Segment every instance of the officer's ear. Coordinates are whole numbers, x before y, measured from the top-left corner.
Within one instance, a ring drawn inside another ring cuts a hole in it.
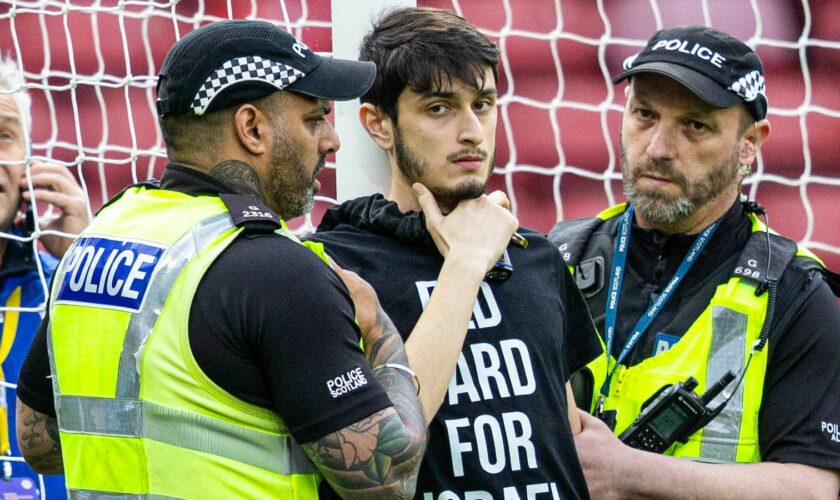
[[[270,151],[270,142],[273,130],[270,118],[262,111],[249,102],[238,107],[233,116],[233,125],[236,138],[240,146],[253,156],[262,156]]]
[[[394,124],[390,116],[379,108],[371,103],[364,103],[360,105],[359,114],[359,118],[362,126],[379,148],[387,152],[391,150],[394,146],[393,133]]]
[[[739,164],[744,165],[750,165],[754,162],[762,144],[769,136],[771,130],[769,120],[763,119],[748,126],[741,139],[739,154]]]

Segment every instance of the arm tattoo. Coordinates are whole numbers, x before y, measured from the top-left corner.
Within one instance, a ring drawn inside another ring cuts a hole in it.
[[[386,391],[400,416],[406,425],[425,425],[421,407],[417,398],[416,389],[413,379],[402,371],[390,369],[377,370],[373,375]],[[408,361],[403,342],[395,326],[381,307],[379,307],[376,315],[377,327],[383,334],[368,348],[366,353],[370,367],[385,363],[396,363],[408,366]]]
[[[58,426],[56,418],[47,417],[45,424],[45,429],[47,434],[51,439],[57,443],[60,450],[60,438]]]
[[[395,326],[381,307],[378,307],[376,317],[376,328],[383,333],[372,345],[366,347],[366,356],[371,367],[385,363],[392,363],[407,364],[408,360],[404,349],[404,345]]]
[[[34,410],[29,409],[22,411],[18,418],[18,430],[19,446],[28,464],[35,470],[41,473],[54,474],[63,472],[63,463],[57,423],[56,419]]]
[[[421,405],[417,397],[415,384],[411,377],[404,372],[392,369],[383,369],[375,372],[374,376],[386,391],[404,424],[413,428],[414,425],[426,425]],[[377,328],[381,328],[382,335],[369,349],[367,354],[370,365],[375,366],[385,363],[396,363],[408,366],[408,361],[403,342],[395,326],[380,306],[377,312]]]
[[[218,179],[234,190],[234,192],[238,194],[254,196],[258,201],[264,201],[264,197],[261,183],[257,174],[251,166],[244,162],[236,160],[226,160],[211,168],[210,175]]]
[[[386,391],[393,405],[344,428],[304,445],[304,449],[331,485],[343,496],[349,495],[376,498],[411,498],[415,489],[419,467],[426,444],[426,427],[422,407],[416,394],[413,380],[400,370],[385,369],[374,372],[374,376]],[[380,307],[377,312],[376,328],[382,335],[370,345],[365,346],[367,361],[372,366],[389,362],[407,365],[408,361],[401,338],[394,325]]]
[[[416,443],[407,435],[399,415],[388,408],[313,442],[303,446],[324,475],[339,493],[364,492],[375,497],[402,498],[394,493],[413,492],[416,481],[418,465],[422,457],[423,443]]]

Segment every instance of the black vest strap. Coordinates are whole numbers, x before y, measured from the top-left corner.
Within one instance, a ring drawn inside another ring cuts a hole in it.
[[[840,274],[835,273],[824,267],[820,266],[819,269],[822,273],[827,283],[832,291],[836,297],[840,298]]]
[[[591,235],[596,228],[604,222],[600,219],[596,217],[591,218],[563,221],[558,222],[549,233],[547,237],[560,251],[567,264],[573,265],[577,265],[582,254],[586,247]]]
[[[785,271],[794,259],[798,248],[796,243],[791,240],[774,234],[770,234],[770,246],[769,253],[771,260],[768,276],[763,276],[767,267],[768,249],[765,233],[754,233],[739,257],[738,263],[732,275],[750,279],[758,283],[761,288],[771,279],[778,282]],[[810,258],[798,259],[799,266],[809,270],[820,272],[835,296],[840,297],[840,274],[833,272]],[[762,274],[756,279],[752,271],[758,271]]]
[[[836,297],[840,297],[840,274],[835,273],[824,269],[824,273],[826,276],[827,281],[831,289],[834,293]]]
[[[731,275],[742,278],[748,279],[758,284],[760,290],[764,289],[770,280],[778,282],[785,270],[790,264],[797,252],[797,244],[792,240],[773,234],[767,234],[763,232],[753,232],[739,255],[736,266]]]
[[[237,194],[223,193],[218,195],[227,207],[235,225],[244,228],[245,231],[251,233],[272,233],[282,227],[279,221],[279,216],[264,204],[253,197]]]
[[[574,276],[578,287],[585,297],[588,298],[596,294],[604,287],[606,267],[610,262],[600,255],[584,259],[584,254],[591,241],[596,230],[603,235],[610,232],[621,218],[615,217],[604,221],[596,217],[583,219],[558,222],[550,232],[548,238],[559,250],[566,263],[575,266]],[[602,243],[607,242],[609,238],[597,238]],[[605,250],[604,255],[612,255]]]

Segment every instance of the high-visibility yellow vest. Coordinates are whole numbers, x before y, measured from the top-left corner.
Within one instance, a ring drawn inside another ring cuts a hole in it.
[[[115,202],[104,208],[71,248],[58,268],[51,295],[49,350],[65,473],[69,495],[81,498],[147,496],[190,498],[316,498],[322,476],[293,439],[276,412],[250,404],[221,389],[202,372],[190,350],[188,335],[189,312],[197,286],[208,267],[243,229],[234,225],[227,208],[218,197],[190,195],[140,186],[130,188]]]
[[[667,455],[693,458],[711,462],[756,462],[761,460],[758,439],[758,420],[767,365],[767,349],[753,350],[762,331],[767,313],[768,293],[756,295],[757,282],[749,277],[753,270],[737,268],[728,280],[717,287],[714,295],[706,308],[672,347],[633,366],[619,365],[612,376],[608,394],[603,404],[603,411],[616,411],[615,435],[621,435],[642,411],[642,405],[664,386],[684,381],[691,375],[699,382],[695,392],[701,394],[730,370],[738,373],[750,360],[744,378],[722,413],[695,434],[684,444],[677,442],[666,451]],[[569,225],[566,230],[557,232],[552,241],[573,242],[574,250],[567,244],[561,244],[560,249],[572,272],[576,272],[577,264],[597,254],[609,257],[604,267],[609,269],[618,219],[625,211],[625,203],[606,210],[595,218]],[[593,413],[608,373],[615,365],[615,358],[606,352],[586,366],[593,379],[589,410]],[[611,239],[603,238],[596,244],[589,241],[589,237],[598,229],[604,230],[604,224],[612,224]],[[753,239],[767,237],[762,233],[767,228],[752,214],[748,214],[752,223]],[[797,255],[819,260],[810,252],[791,243]],[[766,254],[766,244],[756,239],[757,245],[744,248],[761,248]],[[794,251],[790,251],[785,266],[793,256]],[[739,262],[746,257],[742,253]]]

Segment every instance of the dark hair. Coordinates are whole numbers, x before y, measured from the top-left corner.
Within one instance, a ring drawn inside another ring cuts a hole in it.
[[[233,116],[241,105],[239,105],[205,113],[201,115],[188,114],[177,116],[167,116],[159,118],[159,122],[169,161],[183,163],[199,167],[213,165],[224,158],[220,158],[223,134],[232,126]],[[278,115],[280,107],[279,102],[285,91],[276,91],[250,103],[273,119]]]
[[[200,163],[204,163],[204,153],[213,154],[217,153],[216,148],[220,143],[221,133],[226,123],[230,121],[232,115],[236,108],[228,108],[209,112],[202,115],[167,116],[159,119],[162,134],[166,147],[169,160],[198,166]]]
[[[423,93],[447,87],[454,79],[479,88],[484,84],[484,74],[487,67],[492,69],[494,79],[498,80],[497,68],[499,52],[498,47],[460,16],[445,10],[429,8],[404,8],[387,13],[364,38],[360,50],[359,60],[376,63],[377,73],[373,85],[361,98],[361,102],[375,105],[397,121],[396,102],[406,86],[416,92]]]

